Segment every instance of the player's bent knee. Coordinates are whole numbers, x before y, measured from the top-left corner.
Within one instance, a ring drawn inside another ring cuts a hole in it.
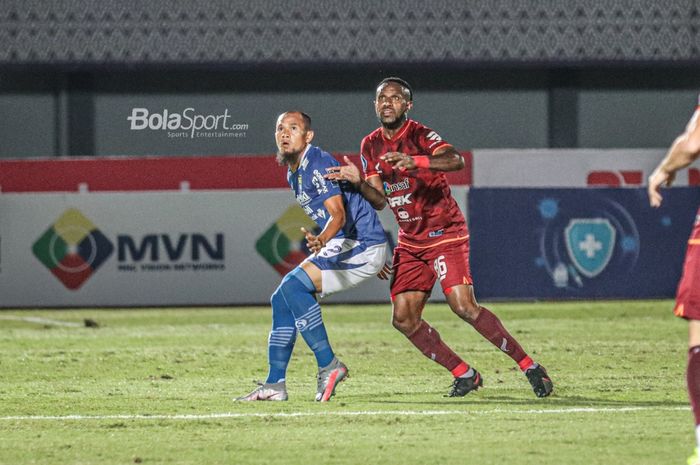
[[[478,305],[474,305],[469,303],[467,304],[459,305],[451,307],[454,313],[464,320],[471,323],[477,319],[481,311],[481,307]]]
[[[398,319],[400,318],[392,317],[392,323],[393,327],[406,336],[410,336],[412,334],[417,330],[420,325],[420,320],[416,320],[408,318]]]
[[[313,284],[304,271],[297,267],[296,269],[284,276],[281,282],[271,297],[271,303],[274,309],[275,301],[281,305],[284,300],[284,306],[288,305],[286,301],[298,293],[313,293],[315,290]]]

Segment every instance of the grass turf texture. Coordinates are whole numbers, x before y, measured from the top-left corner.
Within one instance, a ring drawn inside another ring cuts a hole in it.
[[[309,464],[582,464],[681,464],[690,453],[694,440],[685,387],[687,324],[671,315],[671,301],[488,304],[532,356],[544,364],[555,382],[555,395],[539,400],[513,362],[441,305],[428,305],[424,315],[450,345],[484,375],[484,388],[463,398],[445,398],[452,376],[425,358],[389,324],[390,306],[324,306],[324,317],[335,352],[350,368],[350,376],[327,405],[314,402],[316,367],[314,357],[299,336],[288,374],[289,402],[232,403],[231,399],[253,389],[252,380],[265,378],[270,312],[269,308],[39,311],[0,311],[0,464]],[[86,318],[98,321],[100,328],[66,327],[9,319],[17,317],[80,323]]]

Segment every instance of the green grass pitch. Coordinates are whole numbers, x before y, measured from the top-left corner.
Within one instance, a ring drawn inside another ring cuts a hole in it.
[[[532,356],[546,366],[555,383],[555,395],[538,400],[516,365],[440,304],[427,306],[424,316],[459,354],[484,374],[484,388],[463,398],[444,398],[452,378],[444,369],[426,359],[390,325],[390,305],[354,306],[325,306],[323,312],[333,347],[350,369],[350,378],[338,387],[337,395],[327,405],[314,402],[316,368],[313,356],[300,337],[288,373],[289,402],[233,403],[232,398],[249,392],[266,374],[266,341],[270,323],[270,308],[95,310],[6,310],[0,312],[0,464],[359,464],[363,465],[448,464],[508,464],[569,465],[612,464],[659,465],[684,463],[694,444],[693,424],[685,389],[687,324],[671,315],[671,301],[609,301],[603,302],[487,303]],[[98,328],[83,327],[85,318],[96,320]]]

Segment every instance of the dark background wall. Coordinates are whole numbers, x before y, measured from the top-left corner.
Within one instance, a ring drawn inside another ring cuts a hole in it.
[[[383,77],[397,74],[411,82],[417,92],[413,117],[438,130],[443,137],[462,149],[493,147],[535,148],[550,147],[666,147],[693,110],[700,87],[699,2],[694,0],[650,1],[611,0],[589,1],[388,1],[204,2],[170,1],[0,1],[0,150],[0,158],[66,155],[108,155],[273,153],[272,131],[277,113],[298,107],[312,114],[319,144],[332,151],[357,151],[360,139],[376,126],[372,105],[374,86]],[[181,112],[189,107],[202,116],[228,114],[229,120],[247,127],[234,137],[169,137],[168,130],[132,130],[127,118],[135,108],[146,108],[150,113]]]

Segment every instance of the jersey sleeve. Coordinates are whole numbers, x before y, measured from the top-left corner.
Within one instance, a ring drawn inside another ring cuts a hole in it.
[[[343,194],[337,182],[326,179],[324,176],[327,172],[326,169],[332,166],[337,166],[339,163],[329,154],[325,156],[319,157],[314,164],[311,180],[312,186],[309,187],[316,192],[317,197],[323,201],[333,196]]]
[[[361,143],[360,154],[362,169],[365,179],[379,174],[376,169],[376,165],[373,161],[371,150],[371,145],[369,142],[368,137],[365,137]]]
[[[417,144],[426,154],[433,155],[440,147],[451,146],[447,141],[443,140],[441,136],[435,131],[423,125],[419,125],[416,129],[415,134]]]

